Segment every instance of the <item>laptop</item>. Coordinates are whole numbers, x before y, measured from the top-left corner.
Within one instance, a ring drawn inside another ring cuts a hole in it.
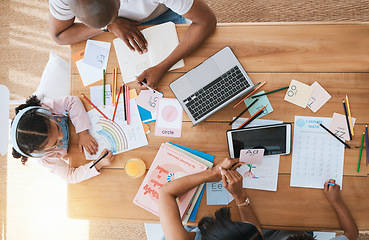
[[[199,123],[211,115],[224,107],[239,97],[243,95],[252,89],[254,85],[244,69],[228,45],[191,70],[174,81],[169,86],[186,113],[189,117],[194,125]]]

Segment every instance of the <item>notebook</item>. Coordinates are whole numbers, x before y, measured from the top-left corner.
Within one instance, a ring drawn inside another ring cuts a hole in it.
[[[204,120],[211,115],[227,105],[237,98],[251,90],[254,85],[244,69],[230,48],[227,46],[222,49],[196,67],[191,70],[170,84],[170,87],[174,94],[193,123],[195,125]]]

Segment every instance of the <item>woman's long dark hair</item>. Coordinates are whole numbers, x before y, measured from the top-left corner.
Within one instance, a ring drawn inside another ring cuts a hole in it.
[[[231,220],[231,215],[230,211],[228,207],[223,207],[215,212],[215,216],[209,216],[203,217],[200,221],[198,225],[202,235],[202,239],[207,240],[260,240],[264,238],[256,226],[250,223],[239,222],[235,222]]]
[[[17,141],[19,149],[24,153],[29,154],[36,150],[41,150],[46,140],[49,136],[50,122],[50,118],[42,114],[36,112],[36,109],[32,109],[24,114],[21,118],[18,124],[17,131]],[[23,104],[15,108],[16,114],[23,109],[27,107],[34,106],[41,106],[41,103],[37,96],[33,95]],[[23,165],[29,159],[19,153],[13,148],[12,152],[13,158],[21,158]]]

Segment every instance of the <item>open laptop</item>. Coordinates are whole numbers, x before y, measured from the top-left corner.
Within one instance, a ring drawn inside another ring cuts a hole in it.
[[[193,123],[195,125],[204,120],[211,115],[227,105],[253,88],[254,85],[244,69],[230,48],[231,47],[226,46],[209,58],[182,76],[171,83],[170,87],[176,97]]]

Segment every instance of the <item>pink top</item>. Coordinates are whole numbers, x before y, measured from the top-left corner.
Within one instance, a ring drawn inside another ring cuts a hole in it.
[[[54,148],[47,151],[43,157],[39,159],[39,163],[50,171],[54,174],[62,178],[69,183],[77,183],[83,181],[100,174],[94,166],[91,170],[90,167],[93,163],[93,161],[87,164],[80,166],[76,168],[70,166],[68,162],[67,150],[63,148]],[[84,107],[81,101],[78,97],[72,96],[65,97],[53,99],[48,99],[43,102],[42,106],[50,109],[53,114],[60,115],[69,112],[69,118],[74,126],[77,133],[90,129],[90,122],[88,116]]]

